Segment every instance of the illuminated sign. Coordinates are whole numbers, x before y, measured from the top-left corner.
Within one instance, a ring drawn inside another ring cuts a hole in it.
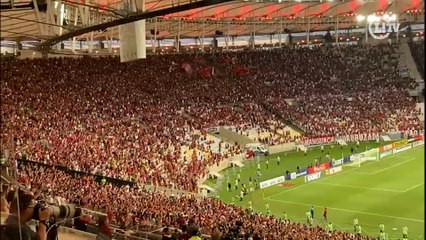
[[[399,31],[400,23],[396,23],[396,16],[395,14],[391,16],[390,16],[386,14],[385,15],[381,17],[369,15],[367,21],[368,19],[368,30],[371,36],[375,39],[383,40],[389,37],[390,33],[395,32],[395,33]]]

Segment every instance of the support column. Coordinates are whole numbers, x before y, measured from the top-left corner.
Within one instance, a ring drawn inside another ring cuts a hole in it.
[[[90,32],[90,39],[85,38],[87,39],[85,40],[88,40],[88,43],[89,47],[88,52],[91,53],[93,52],[93,42],[94,32]]]
[[[336,20],[335,31],[335,37],[336,35],[335,43],[338,44],[339,40],[339,33],[338,35],[339,27],[339,20],[338,16],[336,16]]]
[[[399,21],[398,23],[399,18],[397,13],[395,13],[396,19],[396,27],[397,25],[396,34],[396,42],[399,43],[399,29],[398,25],[399,27]],[[396,8],[397,10],[398,8],[398,0],[395,0]]]
[[[204,52],[204,45],[205,29],[205,21],[203,18],[202,27],[201,40],[200,44],[201,42],[201,52]]]
[[[178,52],[179,54],[180,50],[180,42],[181,26],[181,20],[179,17],[178,24],[178,32],[176,37],[175,35],[175,44],[176,52]]]
[[[154,28],[154,33],[153,48],[153,53],[156,53],[156,50],[157,46],[156,48],[157,34],[158,23],[158,19],[159,18],[155,17]]]
[[[150,36],[150,40],[151,44],[152,52],[155,53],[155,45],[154,38],[151,34]]]
[[[306,38],[307,42],[308,47],[310,44],[310,18],[308,18],[307,31],[307,40]]]
[[[57,6],[56,19],[56,23],[59,27],[58,28],[58,35],[62,35],[63,30],[62,26],[63,26],[64,17],[64,13],[65,5],[61,2],[63,1],[59,0],[56,2],[58,3]],[[57,50],[61,50],[61,48],[62,42],[61,42],[57,44]]]
[[[75,7],[74,16],[73,26],[76,26],[78,22],[78,16],[79,10],[80,9],[76,8]],[[76,37],[73,37],[72,41],[72,45],[71,48],[72,52],[75,52]]]
[[[120,62],[126,62],[131,61],[139,59],[146,59],[146,24],[145,20],[140,20],[130,23],[124,24],[119,26],[120,50]],[[130,0],[124,0],[121,4],[122,9],[130,12],[145,11],[145,0],[142,1],[140,6],[136,6],[135,2]]]
[[[36,25],[38,25],[41,35],[47,35],[46,33],[46,29],[44,24],[41,23],[44,22],[41,14],[38,7],[37,0],[33,0],[34,9],[37,21],[40,22]]]
[[[280,22],[279,33],[278,38],[278,42],[280,48],[282,46],[282,42],[283,26],[283,20],[281,17]]]
[[[64,18],[65,10],[65,6],[62,2],[61,0],[57,0],[58,5],[57,6],[57,14],[56,18],[58,27],[58,34],[61,35],[62,35],[63,31],[63,27],[62,29]]]
[[[368,44],[368,24],[369,26],[368,19],[368,15],[365,20],[365,43]]]
[[[225,47],[228,51],[229,47],[229,42],[230,34],[229,36],[230,26],[230,22],[228,19],[227,26],[227,30],[225,40]]]
[[[107,40],[108,48],[108,52],[111,53],[113,52],[112,48],[113,42],[113,29],[115,28],[111,28],[109,39]]]
[[[255,23],[253,19],[253,25],[252,36],[251,47],[254,51],[255,47]]]

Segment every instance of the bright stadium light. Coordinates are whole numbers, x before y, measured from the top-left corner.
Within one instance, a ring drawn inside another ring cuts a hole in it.
[[[389,20],[390,17],[389,14],[385,14],[384,13],[383,18],[385,21]]]
[[[359,15],[355,18],[358,19],[356,20],[360,22],[365,20],[365,16],[361,15]]]
[[[369,15],[367,18],[368,23],[369,22],[373,22],[377,21],[377,17],[373,15]]]

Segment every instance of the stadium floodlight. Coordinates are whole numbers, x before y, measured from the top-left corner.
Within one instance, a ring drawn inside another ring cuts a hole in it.
[[[376,16],[374,15],[369,15],[367,18],[367,20],[369,23],[374,22],[378,20]]]
[[[384,14],[383,17],[384,20],[386,21],[390,19],[390,18],[389,14]]]
[[[356,18],[358,22],[361,22],[365,20],[365,16],[361,15],[358,15]]]

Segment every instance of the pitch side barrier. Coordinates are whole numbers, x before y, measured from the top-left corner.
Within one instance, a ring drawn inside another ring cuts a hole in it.
[[[380,134],[378,133],[374,133],[372,134],[355,134],[340,136],[326,136],[302,139],[302,140],[298,143],[303,145],[308,148],[324,145],[329,145],[336,144],[338,140],[342,140],[346,142],[354,142],[361,141],[359,142],[366,141],[371,141],[376,140],[380,138]]]
[[[382,158],[406,151],[413,148],[419,147],[424,145],[424,133],[413,138],[407,139],[403,139],[399,141],[379,147],[379,158]]]
[[[342,166],[346,164],[354,161],[355,157],[351,156],[345,156],[340,159],[331,161],[317,165],[312,167],[289,173],[290,174],[285,175],[285,180],[291,180],[295,179],[299,177],[304,177],[306,182],[318,179],[322,176],[321,172],[325,170],[325,175],[331,175],[336,173],[342,171]],[[399,153],[416,147],[424,145],[424,135],[422,134],[410,139],[403,139],[394,143],[385,145],[378,148],[379,154],[379,159]],[[359,154],[356,154],[364,158],[364,155],[366,153],[373,150],[378,150],[375,148]]]

